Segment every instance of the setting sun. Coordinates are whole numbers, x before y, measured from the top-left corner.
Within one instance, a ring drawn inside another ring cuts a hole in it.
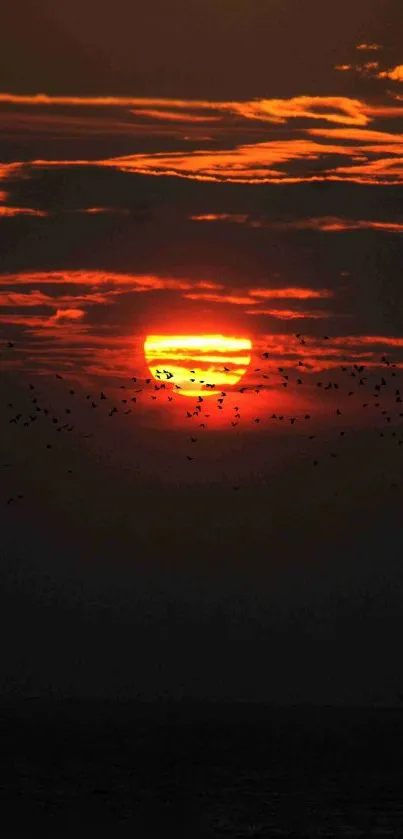
[[[145,341],[144,346],[145,358],[152,375],[157,381],[164,382],[168,381],[184,395],[196,395],[202,392],[207,395],[218,389],[235,385],[245,373],[250,361],[251,343],[250,339],[229,337],[221,335],[149,335]]]

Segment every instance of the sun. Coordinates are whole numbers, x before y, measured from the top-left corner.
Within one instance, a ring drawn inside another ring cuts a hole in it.
[[[152,376],[161,383],[168,383],[183,395],[207,395],[235,385],[245,373],[250,362],[252,345],[249,339],[224,336],[220,334],[211,335],[149,335],[144,342],[144,355]]]

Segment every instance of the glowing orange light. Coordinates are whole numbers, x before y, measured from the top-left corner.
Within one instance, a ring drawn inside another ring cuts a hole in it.
[[[218,389],[232,386],[238,382],[245,373],[251,359],[250,353],[252,345],[250,339],[229,337],[218,335],[149,335],[144,344],[144,354],[152,376],[161,383],[169,382],[173,387],[178,386],[178,392],[183,395],[213,394]]]

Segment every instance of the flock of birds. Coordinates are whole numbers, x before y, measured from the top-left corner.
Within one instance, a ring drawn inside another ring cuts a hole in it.
[[[241,394],[259,394],[263,389],[301,387],[308,385],[315,388],[317,393],[326,391],[339,392],[340,397],[361,397],[360,406],[354,401],[355,409],[376,409],[380,418],[375,430],[380,437],[394,437],[398,448],[403,446],[403,401],[400,388],[396,387],[397,365],[383,355],[378,362],[382,371],[377,381],[373,380],[373,372],[363,364],[341,364],[339,371],[339,381],[319,379],[312,384],[312,366],[300,359],[292,366],[272,368],[270,373],[260,367],[254,368],[254,373],[259,375],[265,381],[251,385],[243,385],[235,392]],[[157,369],[155,379],[132,376],[130,385],[120,384],[121,397],[117,406],[103,389],[95,396],[86,393],[84,399],[91,412],[105,405],[108,417],[112,418],[118,414],[129,415],[144,397],[149,395],[153,401],[166,396],[169,403],[184,386],[172,382],[174,375],[168,368]],[[66,403],[62,409],[55,412],[32,382],[27,383],[31,408],[25,413],[24,409],[17,409],[13,402],[8,403],[9,423],[19,428],[28,428],[38,422],[47,421],[49,428],[59,433],[80,432],[75,423],[76,405],[81,392],[71,386],[63,375],[56,373],[55,378],[64,384]],[[210,391],[207,398],[198,394],[193,405],[189,396],[184,404],[185,416],[189,421],[193,420],[202,431],[208,428],[206,421],[211,417],[213,410],[223,411],[229,393],[234,394],[234,388],[229,391],[218,391],[214,385],[203,380],[199,384]],[[272,413],[267,419],[292,425],[312,420],[312,414],[303,412],[301,416]],[[348,433],[349,425],[343,418],[346,411],[336,405],[333,416],[344,426],[337,429],[338,436],[342,438]],[[231,427],[236,428],[243,419],[240,405],[235,405],[229,422]],[[23,500],[24,495],[20,493],[7,497],[6,505],[14,505]],[[190,446],[195,446],[200,438],[193,433],[189,437]],[[265,419],[261,414],[250,421],[257,425]],[[302,346],[308,341],[298,332],[296,337]],[[266,361],[271,360],[271,352],[264,352],[261,357]],[[185,455],[186,461],[194,461],[194,453]],[[50,437],[46,445],[47,450],[52,450],[53,444]],[[318,435],[309,433],[306,438],[312,442]],[[189,370],[192,375],[189,381],[195,383],[195,370]],[[320,461],[317,457],[312,460],[312,466],[317,467]],[[6,345],[11,352],[15,346],[11,341]],[[330,451],[330,457],[335,459],[338,455],[336,451]],[[394,480],[390,487],[398,490],[398,485]],[[91,437],[93,433],[84,433],[81,437]],[[232,488],[237,492],[241,487],[237,485]],[[304,377],[304,373],[309,374],[309,381]],[[212,402],[215,389],[216,403]],[[4,463],[5,468],[12,464]],[[229,372],[229,367],[222,370]]]

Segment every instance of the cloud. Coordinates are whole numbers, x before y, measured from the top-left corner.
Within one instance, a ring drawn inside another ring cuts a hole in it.
[[[209,213],[210,214],[195,215],[189,216],[190,220],[199,221],[228,221],[238,223],[247,223],[250,217],[246,214],[241,214],[223,213],[219,214]]]
[[[394,81],[403,82],[403,63],[389,70],[380,72],[378,74],[378,78],[387,78]]]
[[[123,291],[148,292],[163,290],[190,290],[194,288],[207,289],[221,289],[222,285],[210,281],[188,280],[184,279],[141,274],[137,275],[112,272],[81,270],[67,270],[63,271],[21,272],[13,274],[0,274],[0,286],[33,285],[53,286],[69,284],[84,286],[91,288],[103,288],[108,286],[112,288],[119,288]]]
[[[202,137],[192,139],[202,146],[184,150],[182,128],[178,129],[176,138],[180,144],[179,150],[170,139],[169,149],[96,159],[83,155],[82,159],[34,159],[29,164],[13,163],[0,166],[0,177],[6,179],[31,173],[33,167],[45,168],[75,166],[114,168],[118,171],[142,175],[174,177],[198,181],[254,184],[261,183],[297,183],[335,180],[380,183],[390,183],[390,175],[384,171],[375,173],[372,168],[363,173],[338,165],[337,157],[351,159],[358,155],[369,157],[400,154],[401,135],[389,133],[389,145],[379,149],[384,142],[384,132],[371,132],[374,145],[365,145],[365,132],[372,120],[403,116],[401,105],[377,104],[342,96],[301,96],[284,99],[262,99],[239,101],[221,101],[120,97],[75,97],[21,96],[0,93],[0,103],[27,108],[28,113],[16,115],[10,110],[10,119],[23,119],[21,131],[25,134],[29,120],[46,118],[49,122],[66,119],[66,137],[82,119],[89,121],[102,119],[106,124],[110,119],[110,134],[118,137],[120,129],[116,119],[120,108],[125,112],[125,129],[136,131],[139,125],[152,136],[154,124],[188,121],[200,124],[205,120],[209,127],[209,139],[220,139],[220,145],[204,146]],[[305,125],[287,133],[277,128],[295,119],[304,120]],[[257,137],[254,142],[234,142],[234,134],[239,127],[250,136]],[[344,134],[330,133],[331,128],[309,128],[313,121],[337,125]],[[86,116],[57,113],[61,105],[74,110],[86,108]],[[82,210],[88,212],[110,212],[109,208],[96,204]],[[368,62],[360,67],[363,72],[376,72],[375,62]],[[395,183],[399,182],[400,172],[394,171]],[[144,126],[144,118],[153,121]],[[266,122],[272,125],[268,134]],[[315,166],[307,167],[310,160]],[[48,107],[52,113],[44,113]]]
[[[23,215],[28,216],[45,217],[49,215],[47,212],[36,209],[27,208],[11,206],[4,206],[0,205],[0,217],[14,217]]]
[[[55,323],[62,321],[75,321],[79,320],[83,318],[85,314],[84,310],[76,308],[72,308],[70,309],[57,309],[56,313],[51,317],[49,322]]]
[[[387,158],[370,161],[363,164],[340,167],[336,167],[334,171],[334,177],[338,177],[339,175],[348,176],[347,179],[354,182],[361,183],[400,185],[403,180],[403,156],[398,158]]]
[[[264,308],[262,309],[258,309],[246,310],[245,314],[252,315],[270,316],[271,317],[283,320],[306,319],[323,319],[331,317],[331,313],[322,311],[313,312],[292,310],[290,309],[268,309]]]
[[[128,215],[131,213],[128,209],[116,207],[90,207],[86,208],[80,208],[71,212],[83,213],[91,215],[106,214]]]
[[[287,287],[282,289],[276,288],[269,289],[259,288],[252,288],[249,293],[252,297],[258,297],[262,299],[298,299],[302,300],[309,299],[327,299],[333,297],[334,293],[328,289],[319,289],[321,290],[305,288]]]
[[[403,338],[395,336],[369,335],[349,335],[330,338],[326,341],[310,336],[306,337],[306,345],[301,345],[299,338],[288,333],[282,334],[265,333],[255,343],[255,351],[269,351],[271,359],[275,362],[277,358],[292,363],[297,359],[302,359],[311,366],[313,370],[320,370],[365,359],[366,366],[379,366],[383,352],[389,353],[391,349],[398,350],[403,348]]]
[[[183,294],[185,299],[200,300],[217,303],[224,303],[238,305],[257,305],[261,300],[274,299],[293,299],[297,300],[316,299],[324,299],[333,297],[333,292],[326,289],[316,290],[305,288],[292,288],[274,289],[259,288],[255,289],[245,289],[243,294],[235,293],[226,293],[220,294],[212,293],[190,292]]]
[[[53,315],[49,316],[39,316],[35,314],[25,314],[21,315],[16,313],[10,314],[6,314],[0,313],[0,323],[23,326],[31,329],[34,327],[48,329],[48,328],[65,324],[66,325],[82,320],[85,315],[85,311],[77,308],[68,308],[64,309],[57,309]]]
[[[377,51],[381,49],[382,49],[382,45],[381,45],[377,43],[361,43],[356,46],[357,51],[358,50],[365,51]]]
[[[177,117],[199,122],[197,111],[206,114],[211,122],[211,115],[216,119],[221,115],[228,114],[248,119],[282,123],[289,119],[305,117],[347,124],[366,124],[368,118],[365,112],[365,104],[353,98],[336,96],[300,96],[287,99],[261,99],[241,101],[221,101],[126,97],[109,97],[49,96],[45,94],[27,95],[1,93],[0,104],[31,106],[62,106],[78,108],[91,107],[104,109],[129,108],[133,114],[143,116],[151,111],[153,119],[157,118],[171,120]]]
[[[249,305],[256,301],[251,301],[247,295],[244,296],[232,294],[222,294],[222,295],[211,293],[196,293],[195,292],[182,294],[184,298],[194,300],[201,300],[218,303],[228,303],[236,305]]]
[[[33,160],[31,166],[46,168],[72,166],[90,166],[113,168],[118,171],[151,176],[169,176],[199,181],[247,184],[268,183],[294,183],[339,180],[360,180],[352,169],[335,165],[335,158],[344,156],[349,162],[357,158],[367,160],[369,156],[380,157],[403,154],[402,135],[368,130],[359,126],[351,126],[347,128],[333,129],[302,129],[309,136],[278,139],[270,141],[236,145],[232,148],[196,149],[185,151],[158,152],[135,154],[95,161],[81,160]],[[367,179],[375,183],[380,182],[381,170],[375,174],[370,164],[377,163],[376,159],[368,163]],[[403,115],[403,107],[387,108],[387,113]],[[375,141],[371,145],[364,142],[370,137]],[[308,161],[312,161],[316,166],[308,168]],[[322,137],[321,141],[314,140],[313,137]],[[374,114],[379,109],[373,108]]]
[[[198,150],[186,152],[178,152],[129,155],[97,162],[99,166],[113,167],[124,172],[132,172],[137,174],[173,176],[202,181],[242,183],[289,182],[314,179],[312,174],[301,172],[297,177],[290,177],[279,168],[285,164],[296,161],[318,160],[326,155],[337,155],[349,157],[355,150],[341,145],[315,142],[309,139],[284,139],[236,146],[232,149]],[[42,165],[42,161],[34,161],[35,165]]]
[[[3,163],[0,162],[0,180],[10,180],[14,177],[18,176],[21,172],[23,168],[24,164],[19,162]]]
[[[55,295],[45,294],[38,290],[23,292],[18,292],[12,291],[0,292],[0,307],[29,308],[41,307],[54,308],[55,304],[66,306],[74,306],[75,304],[88,305],[111,303],[115,301],[120,293],[118,290],[111,290],[101,293],[97,293],[69,295]]]
[[[403,222],[393,222],[369,220],[359,220],[328,216],[329,217],[323,217],[303,219],[298,219],[286,222],[276,223],[272,226],[278,229],[315,230],[325,232],[334,232],[364,230],[373,230],[386,233],[403,233]]]
[[[353,230],[373,230],[388,233],[403,233],[403,222],[351,219],[334,216],[328,216],[308,218],[299,218],[282,221],[271,220],[264,217],[257,219],[245,214],[214,214],[210,214],[191,216],[190,219],[196,221],[217,221],[243,224],[252,228],[264,228],[278,230],[315,230],[323,232],[333,232]]]
[[[168,121],[181,122],[203,123],[208,122],[216,122],[220,120],[220,116],[194,114],[184,111],[178,112],[165,109],[153,109],[139,108],[131,112],[137,116],[145,116],[160,120],[164,119]]]
[[[362,148],[365,148],[365,141],[372,141],[381,149],[386,144],[398,143],[401,149],[403,149],[403,134],[387,132],[371,129],[358,127],[354,128],[331,128],[324,127],[320,128],[307,128],[306,133],[312,136],[323,137],[333,140],[343,140],[356,142],[362,144]],[[354,151],[351,147],[350,151]]]

